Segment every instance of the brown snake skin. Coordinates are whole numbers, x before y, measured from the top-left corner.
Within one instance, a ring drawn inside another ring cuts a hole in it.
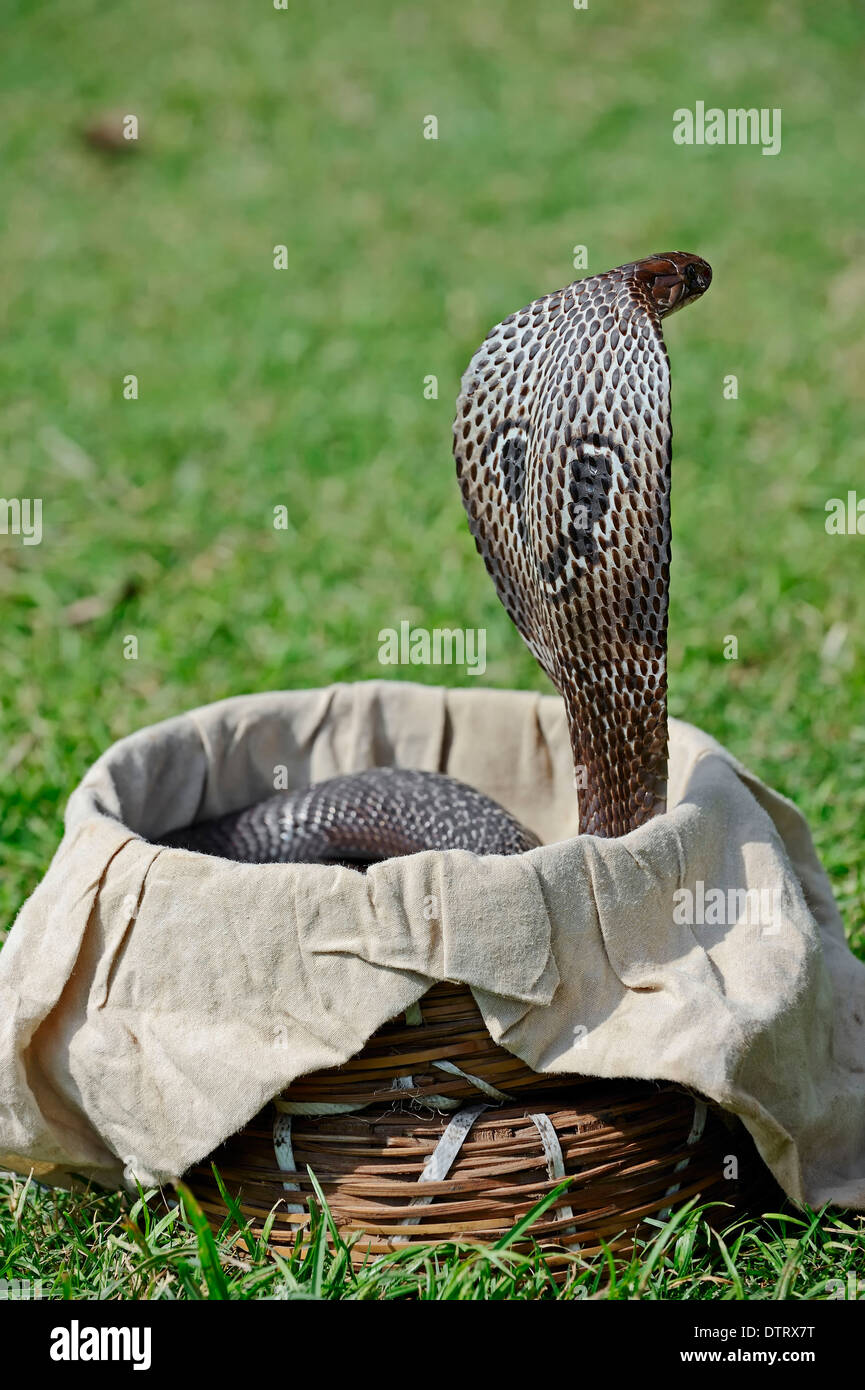
[[[670,483],[671,439],[669,365],[660,320],[705,292],[712,278],[708,264],[696,256],[676,251],[619,267],[537,300],[492,329],[463,376],[454,429],[457,470],[472,533],[502,601],[524,640],[564,698],[579,789],[580,831],[606,837],[622,835],[666,808],[667,763],[666,648],[670,547]]]
[[[512,314],[490,332],[464,374],[453,433],[457,472],[472,533],[506,611],[564,699],[574,759],[581,832],[607,837],[623,835],[665,809],[667,769],[666,646],[670,549],[670,480],[671,446],[669,365],[661,331],[661,319],[704,293],[713,275],[705,260],[676,251],[632,263],[570,285]],[[463,848],[478,854],[520,854],[538,844],[536,837],[489,798],[437,773],[375,768],[283,793],[211,821],[197,823],[161,838],[165,845],[253,862],[317,861],[362,866],[382,859],[427,848]]]

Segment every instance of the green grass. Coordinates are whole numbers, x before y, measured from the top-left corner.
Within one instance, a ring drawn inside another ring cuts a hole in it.
[[[723,1209],[688,1204],[666,1222],[651,1220],[631,1251],[570,1260],[564,1284],[558,1283],[538,1247],[526,1253],[513,1248],[519,1229],[492,1247],[464,1244],[405,1250],[352,1269],[349,1245],[339,1236],[324,1204],[311,1203],[313,1216],[310,1241],[287,1256],[268,1257],[263,1238],[257,1241],[228,1216],[220,1233],[213,1233],[191,1193],[182,1187],[180,1203],[169,1205],[157,1191],[141,1192],[136,1202],[117,1194],[52,1194],[16,1179],[0,1181],[0,1279],[28,1280],[30,1297],[74,1299],[263,1299],[467,1301],[629,1299],[698,1300],[858,1300],[865,1295],[862,1275],[865,1234],[860,1223],[817,1213],[771,1213],[759,1221],[723,1220]]]
[[[859,170],[864,19],[856,3],[717,4],[687,0],[573,10],[566,0],[446,0],[434,6],[377,0],[276,10],[215,0],[125,2],[8,0],[0,122],[4,141],[2,495],[44,498],[44,541],[37,547],[0,535],[3,628],[1,924],[7,927],[57,847],[67,793],[109,741],[172,713],[234,693],[379,676],[377,631],[406,617],[426,625],[487,627],[489,684],[547,688],[499,606],[464,525],[448,445],[459,375],[487,328],[517,306],[574,278],[572,247],[585,243],[592,272],[659,249],[696,250],[714,264],[715,283],[703,302],[669,324],[675,432],[670,709],[708,730],[805,811],[856,948],[864,950],[865,644],[861,611],[865,537],[826,535],[824,503],[862,482],[865,202]],[[13,1265],[36,1262],[80,1294],[107,1277],[120,1296],[148,1288],[115,1198],[52,1197],[31,1188],[19,1220]],[[671,113],[700,99],[709,105],[783,108],[783,152],[775,159],[749,147],[674,147]],[[142,137],[136,154],[111,157],[85,145],[79,130],[106,109],[138,114]],[[159,1290],[190,1297],[197,1278],[177,1272],[193,1237],[178,1223],[159,1235]],[[784,1239],[759,1255],[754,1233],[738,1251],[746,1286],[773,1287]],[[733,1278],[709,1236],[697,1239],[700,1264],[668,1277],[706,1297],[706,1277]],[[839,1218],[813,1231],[801,1281],[817,1280]],[[865,1272],[859,1236],[846,1235],[838,1256]],[[273,506],[287,505],[292,529],[273,530]],[[376,1286],[384,1297],[406,1287],[399,1271]],[[140,399],[121,398],[126,373],[139,375]],[[289,246],[289,269],[271,268],[275,244]],[[425,115],[438,115],[439,140],[421,138]],[[738,376],[739,400],[723,399],[723,378]],[[722,658],[726,635],[738,636],[738,660]],[[139,639],[138,660],[122,658],[127,634]],[[438,376],[438,400],[423,398],[426,375]],[[411,678],[438,681],[442,672],[412,667]]]

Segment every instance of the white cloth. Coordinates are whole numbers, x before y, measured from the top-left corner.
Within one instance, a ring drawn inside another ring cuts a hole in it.
[[[69,799],[63,843],[0,951],[0,1163],[51,1182],[171,1179],[212,1150],[298,1075],[350,1059],[375,1029],[445,977],[471,986],[493,1038],[538,1071],[665,1079],[691,1086],[741,1117],[782,1186],[793,1199],[865,1207],[865,969],[849,952],[828,884],[799,811],[748,773],[713,740],[688,724],[672,721],[669,813],[616,841],[577,836],[573,771],[561,701],[528,693],[447,690],[388,681],[229,699],[143,730],[108,748]],[[366,876],[349,869],[302,865],[247,865],[156,847],[145,838],[270,795],[280,765],[290,787],[375,764],[446,770],[493,797],[539,834],[544,845],[520,857],[479,859],[463,851],[431,851],[373,866]],[[726,913],[718,924],[698,909],[721,889]],[[762,917],[739,894],[766,889]]]

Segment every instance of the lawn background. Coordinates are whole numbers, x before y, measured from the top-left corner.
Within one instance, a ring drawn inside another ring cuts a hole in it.
[[[43,543],[0,535],[3,628],[1,937],[57,847],[67,794],[109,742],[151,722],[227,694],[393,675],[378,664],[378,631],[406,619],[427,626],[488,628],[488,685],[549,688],[497,601],[464,523],[450,455],[450,424],[461,371],[489,327],[522,304],[575,278],[573,247],[588,247],[588,274],[655,251],[682,249],[705,255],[716,273],[709,295],[666,329],[673,370],[674,464],[670,711],[705,728],[806,813],[855,946],[864,951],[865,537],[826,535],[825,502],[864,485],[865,197],[862,178],[865,18],[855,3],[600,3],[577,12],[567,0],[441,0],[437,3],[230,4],[230,0],[7,2],[0,110],[3,150],[2,496],[43,498]],[[783,148],[675,146],[673,110],[705,105],[782,108]],[[84,142],[81,130],[107,111],[139,116],[136,151],[110,155]],[[464,671],[431,667],[395,673],[421,681],[476,684]],[[125,374],[138,375],[139,400],[122,399]],[[273,507],[288,507],[289,530],[273,529]],[[288,246],[288,269],[273,269],[274,245]],[[423,139],[424,116],[438,117],[438,140]],[[739,400],[723,399],[727,375],[738,376]],[[738,660],[723,659],[726,636],[738,637]],[[123,657],[126,636],[138,637],[138,660]],[[438,400],[423,396],[428,374],[438,377]]]

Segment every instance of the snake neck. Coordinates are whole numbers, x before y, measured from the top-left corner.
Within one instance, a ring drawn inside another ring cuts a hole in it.
[[[469,524],[500,597],[520,633],[563,697],[572,747],[581,832],[609,837],[626,834],[666,808],[667,752],[667,626],[670,549],[671,439],[669,365],[661,331],[661,318],[703,293],[712,276],[704,261],[684,253],[670,253],[595,276],[537,300],[493,329],[464,374],[455,423],[455,456]]]
[[[591,674],[573,669],[563,678],[562,689],[573,757],[578,803],[580,832],[603,837],[622,836],[666,809],[668,740],[666,693],[666,660],[657,653],[603,666],[596,662]]]
[[[612,474],[606,526],[597,521],[596,545],[585,565],[575,564],[571,584],[545,593],[541,626],[546,638],[544,666],[563,698],[573,755],[580,832],[609,838],[626,834],[666,809],[668,732],[667,709],[667,636],[671,538],[670,511],[669,413],[659,411],[657,425],[664,445],[631,451],[626,472]],[[590,469],[588,459],[604,456],[584,450],[579,467],[583,478]],[[594,496],[589,505],[589,520],[603,510]]]

